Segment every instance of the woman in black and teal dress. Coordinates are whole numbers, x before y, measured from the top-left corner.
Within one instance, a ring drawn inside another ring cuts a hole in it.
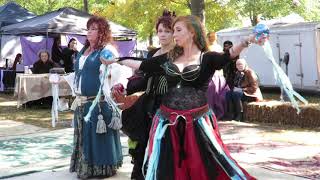
[[[102,119],[107,126],[110,123],[112,116],[113,109],[103,99],[104,96],[101,96],[101,102],[93,109],[90,120],[86,121],[84,119],[88,112],[90,107],[100,88],[100,78],[99,80],[101,62],[100,61],[100,55],[102,50],[108,54],[108,58],[113,58],[118,56],[116,49],[112,45],[112,39],[110,26],[105,19],[97,17],[93,17],[88,20],[87,24],[88,32],[86,45],[77,56],[75,64],[75,68],[74,91],[77,97],[76,97],[74,121],[74,146],[71,159],[70,172],[76,172],[79,178],[84,179],[92,177],[109,177],[115,175],[117,170],[122,164],[123,156],[120,141],[120,135],[119,130],[115,130],[107,127],[105,132],[97,131],[98,117],[102,117]]]

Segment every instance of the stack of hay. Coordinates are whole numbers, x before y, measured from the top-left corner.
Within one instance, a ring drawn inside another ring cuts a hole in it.
[[[320,127],[320,105],[316,104],[300,105],[301,112],[297,115],[297,110],[293,107],[292,107],[290,103],[286,102],[274,101],[266,101],[264,102],[254,102],[245,104],[244,109],[244,120],[250,122],[276,123],[280,125],[293,125],[301,127],[316,128]]]

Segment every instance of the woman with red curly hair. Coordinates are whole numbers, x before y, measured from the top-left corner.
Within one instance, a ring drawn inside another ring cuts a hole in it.
[[[74,145],[71,159],[70,172],[76,172],[78,177],[82,179],[93,177],[109,177],[115,175],[117,169],[121,166],[123,158],[120,140],[120,135],[117,129],[110,128],[106,125],[110,124],[112,116],[113,108],[106,102],[104,100],[103,96],[98,104],[96,105],[91,113],[91,118],[87,121],[83,118],[89,113],[89,108],[93,102],[100,88],[100,79],[99,79],[101,63],[99,59],[101,55],[110,59],[118,56],[117,50],[112,44],[112,38],[110,26],[106,20],[102,18],[93,16],[87,22],[88,33],[87,31],[87,40],[85,46],[77,55],[74,67],[75,67],[74,90],[76,97],[74,120]],[[98,127],[103,126],[103,128]]]

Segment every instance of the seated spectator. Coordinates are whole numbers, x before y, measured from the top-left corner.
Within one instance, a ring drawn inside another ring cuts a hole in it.
[[[240,121],[242,120],[243,108],[243,102],[246,102],[259,101],[263,99],[258,83],[258,79],[257,76],[253,70],[249,68],[245,60],[246,59],[238,59],[236,62],[236,66],[237,70],[234,81],[234,87],[230,91],[226,93],[227,106],[227,119],[232,119]]]
[[[49,73],[50,69],[57,66],[55,64],[50,58],[50,55],[48,51],[44,50],[40,50],[38,54],[39,58],[39,60],[33,64],[33,68],[32,70],[33,74],[38,74]],[[46,97],[36,100],[27,102],[26,105],[28,107],[32,107],[34,106],[38,108],[38,107],[42,107],[47,108],[51,107],[53,99],[52,96],[48,96],[50,97]]]
[[[22,55],[23,54],[19,53],[16,55],[12,68],[10,69],[15,71],[17,67],[17,65],[22,63]]]
[[[40,50],[38,54],[39,58],[39,60],[33,64],[33,68],[32,70],[33,74],[38,74],[49,73],[49,70],[55,66],[54,62],[50,59],[50,55],[48,51],[44,50]]]
[[[66,73],[73,72],[74,70],[74,61],[75,57],[77,54],[78,53],[77,48],[77,43],[76,39],[72,38],[71,38],[68,44],[68,47],[67,47],[62,50],[63,60],[64,61],[63,64]]]

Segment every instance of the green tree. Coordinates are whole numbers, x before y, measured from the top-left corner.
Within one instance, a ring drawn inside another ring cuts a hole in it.
[[[110,20],[121,24],[132,29],[137,30],[139,38],[146,39],[152,37],[155,32],[155,24],[158,18],[162,13],[165,8],[171,11],[175,11],[179,15],[185,15],[190,13],[186,1],[180,0],[173,1],[171,0],[127,0],[125,1],[114,1],[114,4],[110,4],[102,11],[95,11],[94,13],[105,17]]]
[[[308,21],[320,21],[320,15],[319,17],[320,11],[320,1],[318,0],[300,0],[297,6],[302,5],[303,7],[299,14],[303,17]]]
[[[42,15],[42,14],[56,10],[60,8],[67,7],[72,7],[80,10],[84,10],[84,0],[83,1],[77,0],[34,0],[30,1],[22,0],[17,0],[13,1],[30,11],[38,15]],[[112,3],[112,0],[98,0],[100,1],[94,0],[86,0],[88,4],[88,8],[90,13],[92,9],[99,10],[100,10],[107,6],[108,4]],[[4,0],[0,0],[0,5],[3,5],[9,1]]]
[[[88,5],[88,0],[83,0],[84,11],[87,12],[89,12]]]
[[[230,27],[239,26],[241,23],[238,17],[236,12],[232,7],[232,6],[222,3],[218,1],[206,0],[205,3],[205,24],[208,31],[217,31],[226,28]]]
[[[294,12],[302,16],[308,20],[316,20],[316,14],[319,13],[319,8],[320,4],[318,0],[294,0],[296,1],[290,0],[231,0],[226,6],[231,6],[237,13],[243,17],[249,17],[253,26],[257,24],[260,16],[266,19],[270,19],[282,16],[286,16],[292,12]]]
[[[203,0],[190,0],[190,2],[191,14],[195,16],[199,17],[202,22],[205,22],[205,1]]]
[[[123,1],[118,0],[113,3],[108,5],[103,11],[98,10],[93,12],[94,13],[105,17],[110,20],[121,24],[137,31],[139,38],[144,39],[150,38],[154,35],[155,31],[155,25],[157,18],[161,15],[163,10],[167,9],[171,11],[175,11],[178,16],[183,15],[187,15],[191,14],[191,8],[192,8],[190,0],[121,0]],[[229,7],[217,2],[210,0],[204,0],[205,4],[198,7],[206,8],[205,18],[208,29],[216,31],[223,28],[232,26],[235,22],[236,17],[236,13]],[[199,6],[194,4],[192,5]]]

